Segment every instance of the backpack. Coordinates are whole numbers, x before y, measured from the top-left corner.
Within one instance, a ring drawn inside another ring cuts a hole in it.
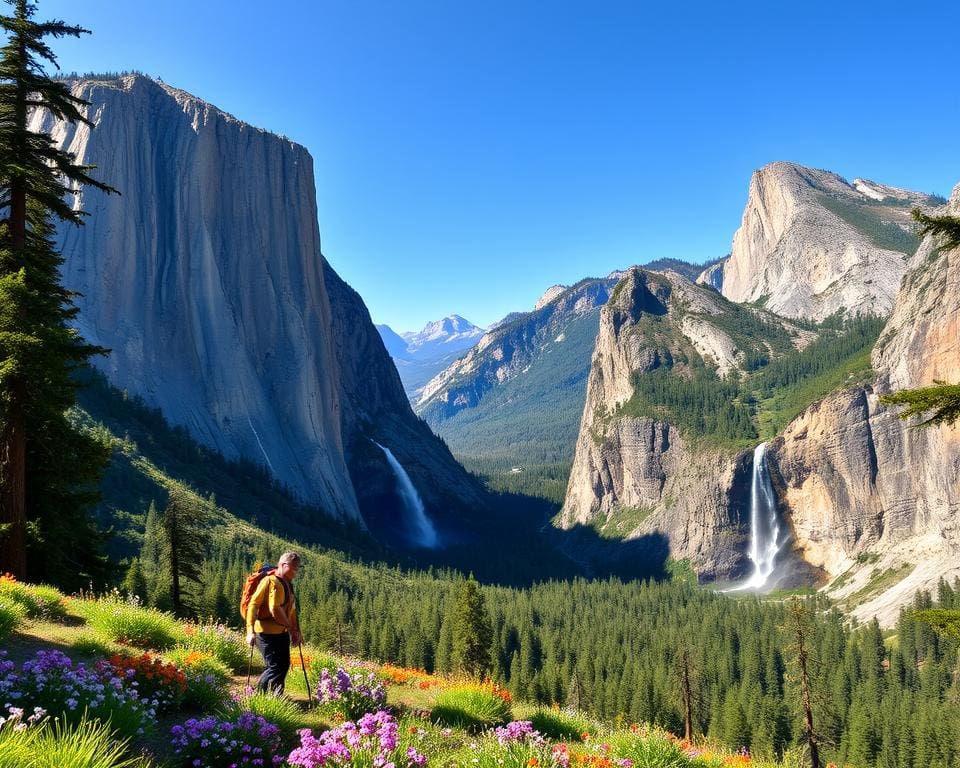
[[[243,620],[246,621],[247,611],[249,604],[261,581],[267,576],[276,575],[276,568],[268,564],[264,564],[260,569],[248,575],[243,587],[240,602],[240,613]],[[259,619],[269,618],[268,609],[266,605],[262,605],[256,618]],[[287,603],[289,593],[288,586],[282,578],[278,578],[284,588],[285,604]]]

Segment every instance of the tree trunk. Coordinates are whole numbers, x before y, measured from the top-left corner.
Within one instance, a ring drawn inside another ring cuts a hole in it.
[[[2,456],[0,460],[0,471],[2,475],[0,486],[0,525],[9,526],[0,536],[0,572],[9,572],[19,580],[26,580],[26,529],[25,496],[26,438],[22,415],[13,408],[3,435]]]
[[[682,667],[681,671],[682,677],[681,681],[683,694],[685,729],[685,738],[688,742],[692,742],[692,687],[690,677],[690,670],[689,651],[685,648],[682,652],[681,661]]]
[[[806,635],[803,624],[803,609],[796,605],[793,610],[793,617],[797,646],[797,655],[801,686],[801,702],[804,715],[804,729],[810,752],[811,768],[820,768],[818,741],[814,725],[808,666],[808,652],[806,648]]]

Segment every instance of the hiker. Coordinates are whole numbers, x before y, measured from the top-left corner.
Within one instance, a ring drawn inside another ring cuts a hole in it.
[[[292,582],[300,567],[300,555],[295,552],[285,552],[280,558],[274,572],[267,571],[265,576],[261,579],[248,603],[246,613],[247,641],[252,648],[256,643],[264,659],[265,669],[258,681],[257,687],[260,692],[283,694],[286,676],[290,666],[290,654],[291,644],[298,646],[302,643]]]

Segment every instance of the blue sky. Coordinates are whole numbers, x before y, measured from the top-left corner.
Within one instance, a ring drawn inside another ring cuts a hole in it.
[[[751,171],[773,160],[786,160],[945,196],[960,179],[960,69],[957,65],[960,9],[954,2],[719,2],[679,4],[421,0],[310,2],[40,0],[39,18],[58,18],[90,28],[93,36],[53,43],[64,71],[140,70],[205,99],[244,120],[304,143],[315,159],[319,221],[324,253],[341,276],[362,294],[375,321],[403,332],[455,311],[481,326],[531,305],[546,287],[665,256],[701,261],[725,254],[741,217]]]

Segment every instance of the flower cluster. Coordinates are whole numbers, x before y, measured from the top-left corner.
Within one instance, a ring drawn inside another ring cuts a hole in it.
[[[378,671],[381,677],[394,684],[402,685],[407,683],[414,679],[427,676],[427,673],[422,669],[413,669],[400,667],[387,663],[380,666]]]
[[[521,742],[537,745],[544,743],[544,738],[538,731],[534,729],[531,721],[512,721],[505,726],[494,728],[494,734],[498,742],[502,744]]]
[[[182,702],[187,686],[186,676],[176,665],[165,663],[160,659],[145,653],[137,657],[110,656],[109,662],[117,673],[129,686],[137,688],[141,698],[157,702],[157,710],[163,712],[172,711]]]
[[[24,719],[24,709],[17,707],[7,706],[7,717],[0,716],[0,729],[7,727],[17,731],[23,730],[30,726],[35,725],[46,717],[46,711],[41,707],[34,707],[33,713]]]
[[[290,765],[305,768],[317,768],[328,765],[371,765],[377,768],[395,768],[398,764],[413,768],[421,768],[426,765],[426,757],[411,746],[404,750],[398,747],[398,728],[396,720],[386,711],[366,714],[355,723],[349,721],[316,737],[307,728],[300,731],[301,745],[290,753],[286,760]]]
[[[358,673],[352,675],[340,667],[332,677],[327,669],[322,669],[317,686],[317,698],[321,703],[330,704],[346,718],[354,719],[364,714],[379,710],[384,706],[386,699],[386,689],[373,673],[365,675]]]
[[[85,709],[91,718],[110,720],[113,727],[124,735],[142,734],[154,720],[158,701],[141,697],[135,687],[125,685],[125,680],[118,676],[112,665],[105,662],[89,667],[81,663],[76,665],[63,652],[40,650],[32,660],[24,662],[19,672],[13,662],[0,659],[0,703],[7,707],[13,704],[22,708],[42,708],[48,712],[58,714],[62,713],[69,722],[80,721]]]
[[[279,728],[259,716],[246,711],[234,720],[219,720],[213,716],[190,720],[171,729],[172,743],[177,766],[229,766],[233,767],[281,765],[284,761],[283,755],[279,754],[281,741]]]

